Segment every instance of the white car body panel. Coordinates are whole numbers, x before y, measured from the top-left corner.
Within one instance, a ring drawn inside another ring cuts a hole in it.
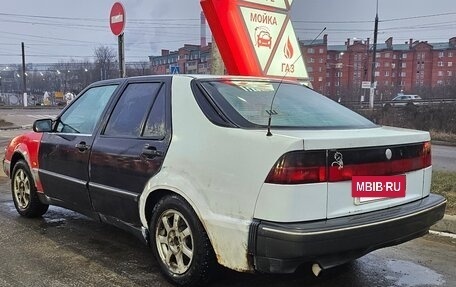
[[[407,129],[383,126],[375,128],[367,129],[339,130],[272,130],[273,135],[284,135],[301,139],[304,141],[304,150],[310,150],[333,149],[362,147],[377,146],[424,142],[430,140],[430,136],[428,132]]]
[[[429,133],[389,127],[355,130],[272,130],[273,136],[267,137],[265,130],[254,130],[220,127],[210,122],[202,112],[195,99],[190,87],[191,77],[175,76],[172,83],[172,140],[160,172],[150,179],[140,199],[140,217],[144,228],[148,228],[145,206],[148,196],[155,191],[165,189],[178,193],[188,201],[195,211],[207,232],[220,264],[238,271],[252,271],[252,266],[248,263],[247,252],[249,226],[254,218],[279,222],[295,222],[322,219],[369,211],[397,205],[419,198],[429,193],[431,169],[412,172],[407,174],[407,183],[414,189],[406,198],[385,200],[361,205],[354,205],[349,188],[350,182],[326,183],[299,185],[286,185],[264,184],[266,177],[277,160],[286,152],[297,150],[319,150],[399,144],[428,141]],[[422,173],[426,174],[424,182]]]
[[[423,170],[414,171],[406,173],[406,197],[400,198],[390,198],[378,200],[361,204],[355,204],[355,200],[351,195],[351,181],[337,182],[328,184],[327,218],[329,219],[358,213],[362,213],[387,208],[414,201],[422,198],[423,190]]]
[[[432,166],[431,166],[424,169],[423,168],[424,175],[423,182],[423,186],[422,193],[423,191],[422,197],[425,197],[429,195],[431,190],[432,171]]]
[[[429,194],[432,168],[428,167],[426,172],[420,170],[407,173],[407,187],[406,198],[392,198],[361,204],[355,204],[355,200],[351,195],[351,181],[313,184],[316,188],[312,190],[309,184],[299,185],[275,185],[265,184],[261,190],[254,217],[267,220],[281,222],[295,222],[339,217],[359,213],[367,212],[395,206],[416,200]],[[303,131],[295,131],[287,130],[273,131],[274,136],[285,135],[290,137],[294,136],[298,139],[303,139],[305,150],[335,149],[393,145],[430,141],[429,133],[421,131],[389,127],[377,127],[379,128],[353,130]],[[275,209],[279,208],[280,212]]]
[[[256,205],[254,218],[278,222],[296,222],[323,219],[326,217],[327,188],[327,183],[302,184],[296,185],[285,185],[269,184],[265,183],[262,188]]]
[[[218,258],[219,263],[236,270],[250,270],[246,254],[249,224],[252,220],[256,201],[262,185],[271,168],[284,151],[293,150],[299,150],[303,148],[302,141],[291,137],[266,137],[266,131],[256,131],[241,129],[234,129],[219,127],[211,123],[201,111],[190,89],[191,77],[173,77],[172,92],[172,103],[173,135],[170,146],[161,170],[158,174],[151,178],[140,198],[141,222],[146,229],[148,224],[144,213],[146,200],[151,192],[161,189],[167,189],[176,192],[185,198],[190,203],[205,227]],[[248,161],[239,161],[248,157]]]

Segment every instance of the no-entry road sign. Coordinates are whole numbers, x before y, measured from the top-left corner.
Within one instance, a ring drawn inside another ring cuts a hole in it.
[[[126,20],[124,7],[123,6],[120,2],[115,2],[111,9],[110,16],[110,26],[112,33],[116,36],[118,36],[123,33],[123,32],[125,25],[125,20]]]

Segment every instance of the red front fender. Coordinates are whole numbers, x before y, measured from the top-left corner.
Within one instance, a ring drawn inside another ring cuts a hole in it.
[[[38,174],[39,165],[38,156],[39,148],[42,136],[42,133],[28,132],[28,133],[14,137],[6,149],[3,166],[4,171],[7,176],[11,177],[12,170],[14,166],[18,160],[23,159],[27,162],[35,182],[36,187],[39,192],[43,192],[42,186]]]

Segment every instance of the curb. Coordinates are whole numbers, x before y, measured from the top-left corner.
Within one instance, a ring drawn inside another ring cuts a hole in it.
[[[445,214],[442,220],[441,220],[435,224],[436,225],[431,226],[431,230],[440,232],[444,232],[456,234],[456,215],[449,215]]]
[[[24,129],[28,129],[32,127],[32,125],[30,124],[26,125],[19,126],[15,125],[11,126],[0,127],[0,130],[9,130]]]

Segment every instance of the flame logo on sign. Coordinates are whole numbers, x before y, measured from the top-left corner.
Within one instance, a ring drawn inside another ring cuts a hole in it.
[[[287,41],[284,46],[284,54],[287,59],[291,59],[293,56],[294,51],[293,48],[292,44],[289,38],[290,37],[288,37]]]

